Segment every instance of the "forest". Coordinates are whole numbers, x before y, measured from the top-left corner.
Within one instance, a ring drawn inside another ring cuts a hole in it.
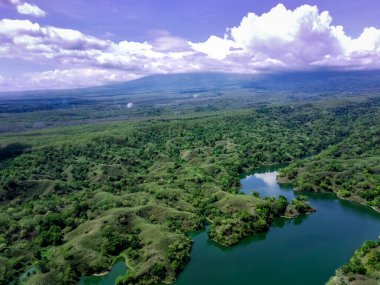
[[[363,203],[380,210],[380,99],[376,97],[357,101],[321,102],[302,104],[282,104],[241,109],[200,112],[186,116],[158,116],[107,123],[56,127],[17,133],[3,133],[0,139],[0,284],[18,284],[20,276],[31,267],[35,269],[27,284],[76,284],[81,276],[107,271],[116,257],[124,257],[129,269],[127,275],[118,279],[118,284],[141,284],[172,283],[189,260],[192,244],[188,234],[208,226],[209,238],[224,246],[232,246],[248,236],[269,230],[273,219],[285,216],[294,217],[314,211],[302,195],[290,202],[283,198],[264,198],[240,193],[239,175],[263,166],[282,163],[288,165],[280,174],[280,182],[292,182],[299,191],[314,191],[335,192],[340,197]],[[343,267],[343,272],[356,272],[352,261]],[[376,247],[366,244],[364,249],[354,256],[369,254],[367,249]],[[376,252],[371,265],[373,269],[380,263]]]
[[[283,169],[280,175],[280,181],[293,183],[297,190],[307,192],[335,192],[341,198],[348,199],[371,206],[376,210],[380,211],[380,130],[378,117],[374,116],[373,118],[368,118],[368,121],[362,120],[353,125],[349,135],[337,144],[331,145],[315,156],[302,160],[296,162]],[[371,119],[376,119],[370,124],[366,124],[373,120]]]

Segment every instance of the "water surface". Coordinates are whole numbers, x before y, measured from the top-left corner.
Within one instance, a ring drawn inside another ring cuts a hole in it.
[[[312,206],[317,209],[316,213],[291,220],[281,219],[275,221],[269,232],[246,239],[236,246],[229,248],[221,247],[208,240],[206,231],[194,235],[194,243],[191,260],[179,277],[175,285],[224,285],[241,284],[264,285],[322,285],[334,274],[335,270],[348,260],[356,249],[367,239],[376,240],[380,232],[380,215],[369,207],[338,199],[334,195],[316,194],[306,194]],[[242,191],[248,194],[254,191],[259,192],[261,197],[283,195],[289,199],[295,198],[295,194],[290,186],[280,186],[276,181],[277,172],[272,169],[261,169],[254,174],[241,179]]]
[[[101,276],[85,276],[81,278],[79,283],[77,284],[80,285],[114,285],[118,276],[122,276],[126,274],[127,270],[126,263],[125,265],[125,260],[121,258],[120,258],[115,261],[115,262],[112,267],[110,272],[108,274]]]

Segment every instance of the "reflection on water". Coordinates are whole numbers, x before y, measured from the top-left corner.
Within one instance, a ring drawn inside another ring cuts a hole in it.
[[[260,193],[260,197],[277,197],[281,195],[285,196],[289,200],[293,199],[295,196],[294,192],[292,191],[292,187],[287,187],[284,185],[280,186],[277,182],[278,171],[265,171],[267,172],[262,172],[247,176],[241,180],[241,191],[246,194],[251,194],[254,192]],[[287,189],[290,191],[285,191]]]
[[[276,181],[278,173],[277,171],[276,171],[274,172],[262,173],[254,174],[253,176],[257,179],[264,181],[262,182],[269,186],[270,185],[274,185],[278,182]]]
[[[289,225],[293,225],[295,226],[300,225],[309,218],[310,215],[303,215],[292,219],[280,218],[274,220],[272,226],[274,228],[282,228],[285,226]]]

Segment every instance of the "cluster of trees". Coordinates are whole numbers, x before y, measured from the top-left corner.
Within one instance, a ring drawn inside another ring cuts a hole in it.
[[[212,216],[211,214],[213,223],[209,226],[209,237],[213,240],[225,246],[230,246],[253,234],[267,231],[274,218],[279,217],[283,217],[294,218],[315,211],[307,202],[306,197],[301,195],[292,200],[290,204],[285,197],[281,195],[278,199],[271,197],[266,198],[252,209],[251,208],[251,213],[243,209],[238,209],[234,211],[222,212],[224,211],[214,211]]]
[[[190,253],[192,245],[192,242],[190,238],[183,236],[181,236],[181,238],[173,242],[169,247],[168,255],[168,259],[170,263],[170,269],[177,273],[181,271],[187,263],[190,257]]]
[[[137,229],[131,232],[126,231],[122,233],[116,229],[111,226],[107,225],[102,230],[102,235],[104,238],[102,241],[102,249],[105,254],[113,256],[117,255],[126,250],[128,256],[134,259],[138,258],[138,250],[143,246],[141,240],[139,239],[139,235],[140,231]]]
[[[181,271],[190,259],[190,255],[192,244],[191,238],[182,235],[177,235],[175,240],[169,245],[166,260],[162,258],[155,260],[144,275],[144,280],[142,281],[141,276],[132,273],[122,277],[118,278],[116,283],[119,285],[125,285],[140,284],[141,281],[143,284],[155,284],[162,281],[167,279],[170,274],[176,274]]]
[[[347,264],[343,265],[341,268],[344,274],[355,273],[363,275],[371,275],[371,273],[375,273],[380,271],[380,241],[366,241],[362,246],[362,247],[357,250],[354,255]],[[379,278],[380,280],[380,276],[376,276]]]
[[[229,215],[226,214],[220,217],[216,218],[210,226],[209,231],[209,237],[213,240],[225,246],[230,246],[236,244],[244,238],[255,233],[265,232],[269,227],[269,225],[267,221],[259,215],[254,215],[244,211],[243,211]]]

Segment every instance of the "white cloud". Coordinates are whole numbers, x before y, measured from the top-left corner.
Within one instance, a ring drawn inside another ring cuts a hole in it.
[[[320,14],[316,6],[303,5],[294,10],[287,10],[284,5],[280,4],[260,16],[254,13],[250,13],[242,19],[240,25],[227,30],[227,34],[222,38],[212,36],[205,42],[196,44],[197,50],[202,51],[211,56],[219,57],[221,50],[224,50],[223,59],[229,56],[238,56],[249,59],[255,66],[266,68],[270,68],[271,66],[287,68],[291,69],[304,68],[308,69],[314,61],[327,57],[339,56],[345,52],[344,48],[351,40],[345,35],[342,26],[331,26],[332,18],[326,10]],[[214,42],[214,48],[210,48],[210,41]],[[234,47],[234,49],[228,49],[225,47]],[[217,46],[222,47],[217,50]]]
[[[15,7],[18,13],[24,15],[28,15],[36,17],[45,17],[47,13],[36,5],[25,2],[23,2],[19,0],[0,0],[0,4],[2,4]]]
[[[26,3],[22,3],[24,4],[17,5],[17,7],[16,8],[19,14],[30,15],[37,17],[44,17],[46,16],[46,12],[41,9],[37,6],[32,4]]]
[[[219,60],[224,60],[227,56],[227,55],[231,53],[231,49],[235,46],[234,42],[230,40],[225,38],[223,39],[216,36],[211,36],[206,42],[200,43],[195,43],[189,42],[190,46],[195,50],[206,54],[211,58]]]
[[[369,27],[371,28],[365,28],[362,34],[358,38],[351,41],[352,45],[348,47],[348,49],[351,53],[358,52],[380,52],[380,30],[373,27]]]
[[[365,28],[359,37],[352,38],[346,34],[343,27],[332,25],[332,18],[327,11],[320,12],[316,6],[304,5],[292,10],[286,9],[281,3],[263,15],[248,13],[237,26],[227,29],[223,37],[212,35],[206,41],[195,43],[163,31],[156,32],[154,40],[147,42],[126,41],[116,42],[87,35],[75,30],[40,25],[29,20],[16,20],[4,19],[0,20],[0,57],[24,59],[33,62],[56,64],[57,70],[38,73],[34,76],[29,74],[22,76],[23,80],[12,86],[6,77],[0,85],[4,89],[21,89],[24,81],[24,89],[39,88],[54,88],[97,85],[109,82],[120,81],[156,73],[173,73],[201,71],[239,73],[256,73],[266,71],[311,70],[317,68],[324,68],[344,70],[371,69],[380,68],[380,30],[373,27]],[[19,0],[0,0],[0,2],[15,5],[25,5]],[[84,73],[83,79],[72,75]],[[27,80],[27,76],[36,78]]]
[[[332,18],[327,11],[320,13],[316,6],[304,5],[292,10],[286,9],[284,5],[279,4],[268,12],[261,15],[250,13],[242,19],[240,25],[227,30],[227,34],[223,38],[212,36],[206,41],[192,45],[195,49],[206,54],[211,57],[224,59],[233,58],[240,63],[243,59],[248,62],[247,66],[258,69],[308,70],[317,67],[327,67],[353,69],[365,69],[380,68],[380,30],[373,27],[364,29],[363,33],[358,38],[354,39],[346,35],[342,26],[331,26]]]
[[[133,74],[118,70],[97,69],[91,68],[78,68],[74,69],[70,69],[62,70],[58,69],[49,71],[28,73],[12,78],[5,78],[0,76],[0,91],[6,91],[11,90],[15,91],[22,90],[51,89],[65,89],[92,86],[97,86],[117,82],[133,80],[142,77],[139,75]]]

